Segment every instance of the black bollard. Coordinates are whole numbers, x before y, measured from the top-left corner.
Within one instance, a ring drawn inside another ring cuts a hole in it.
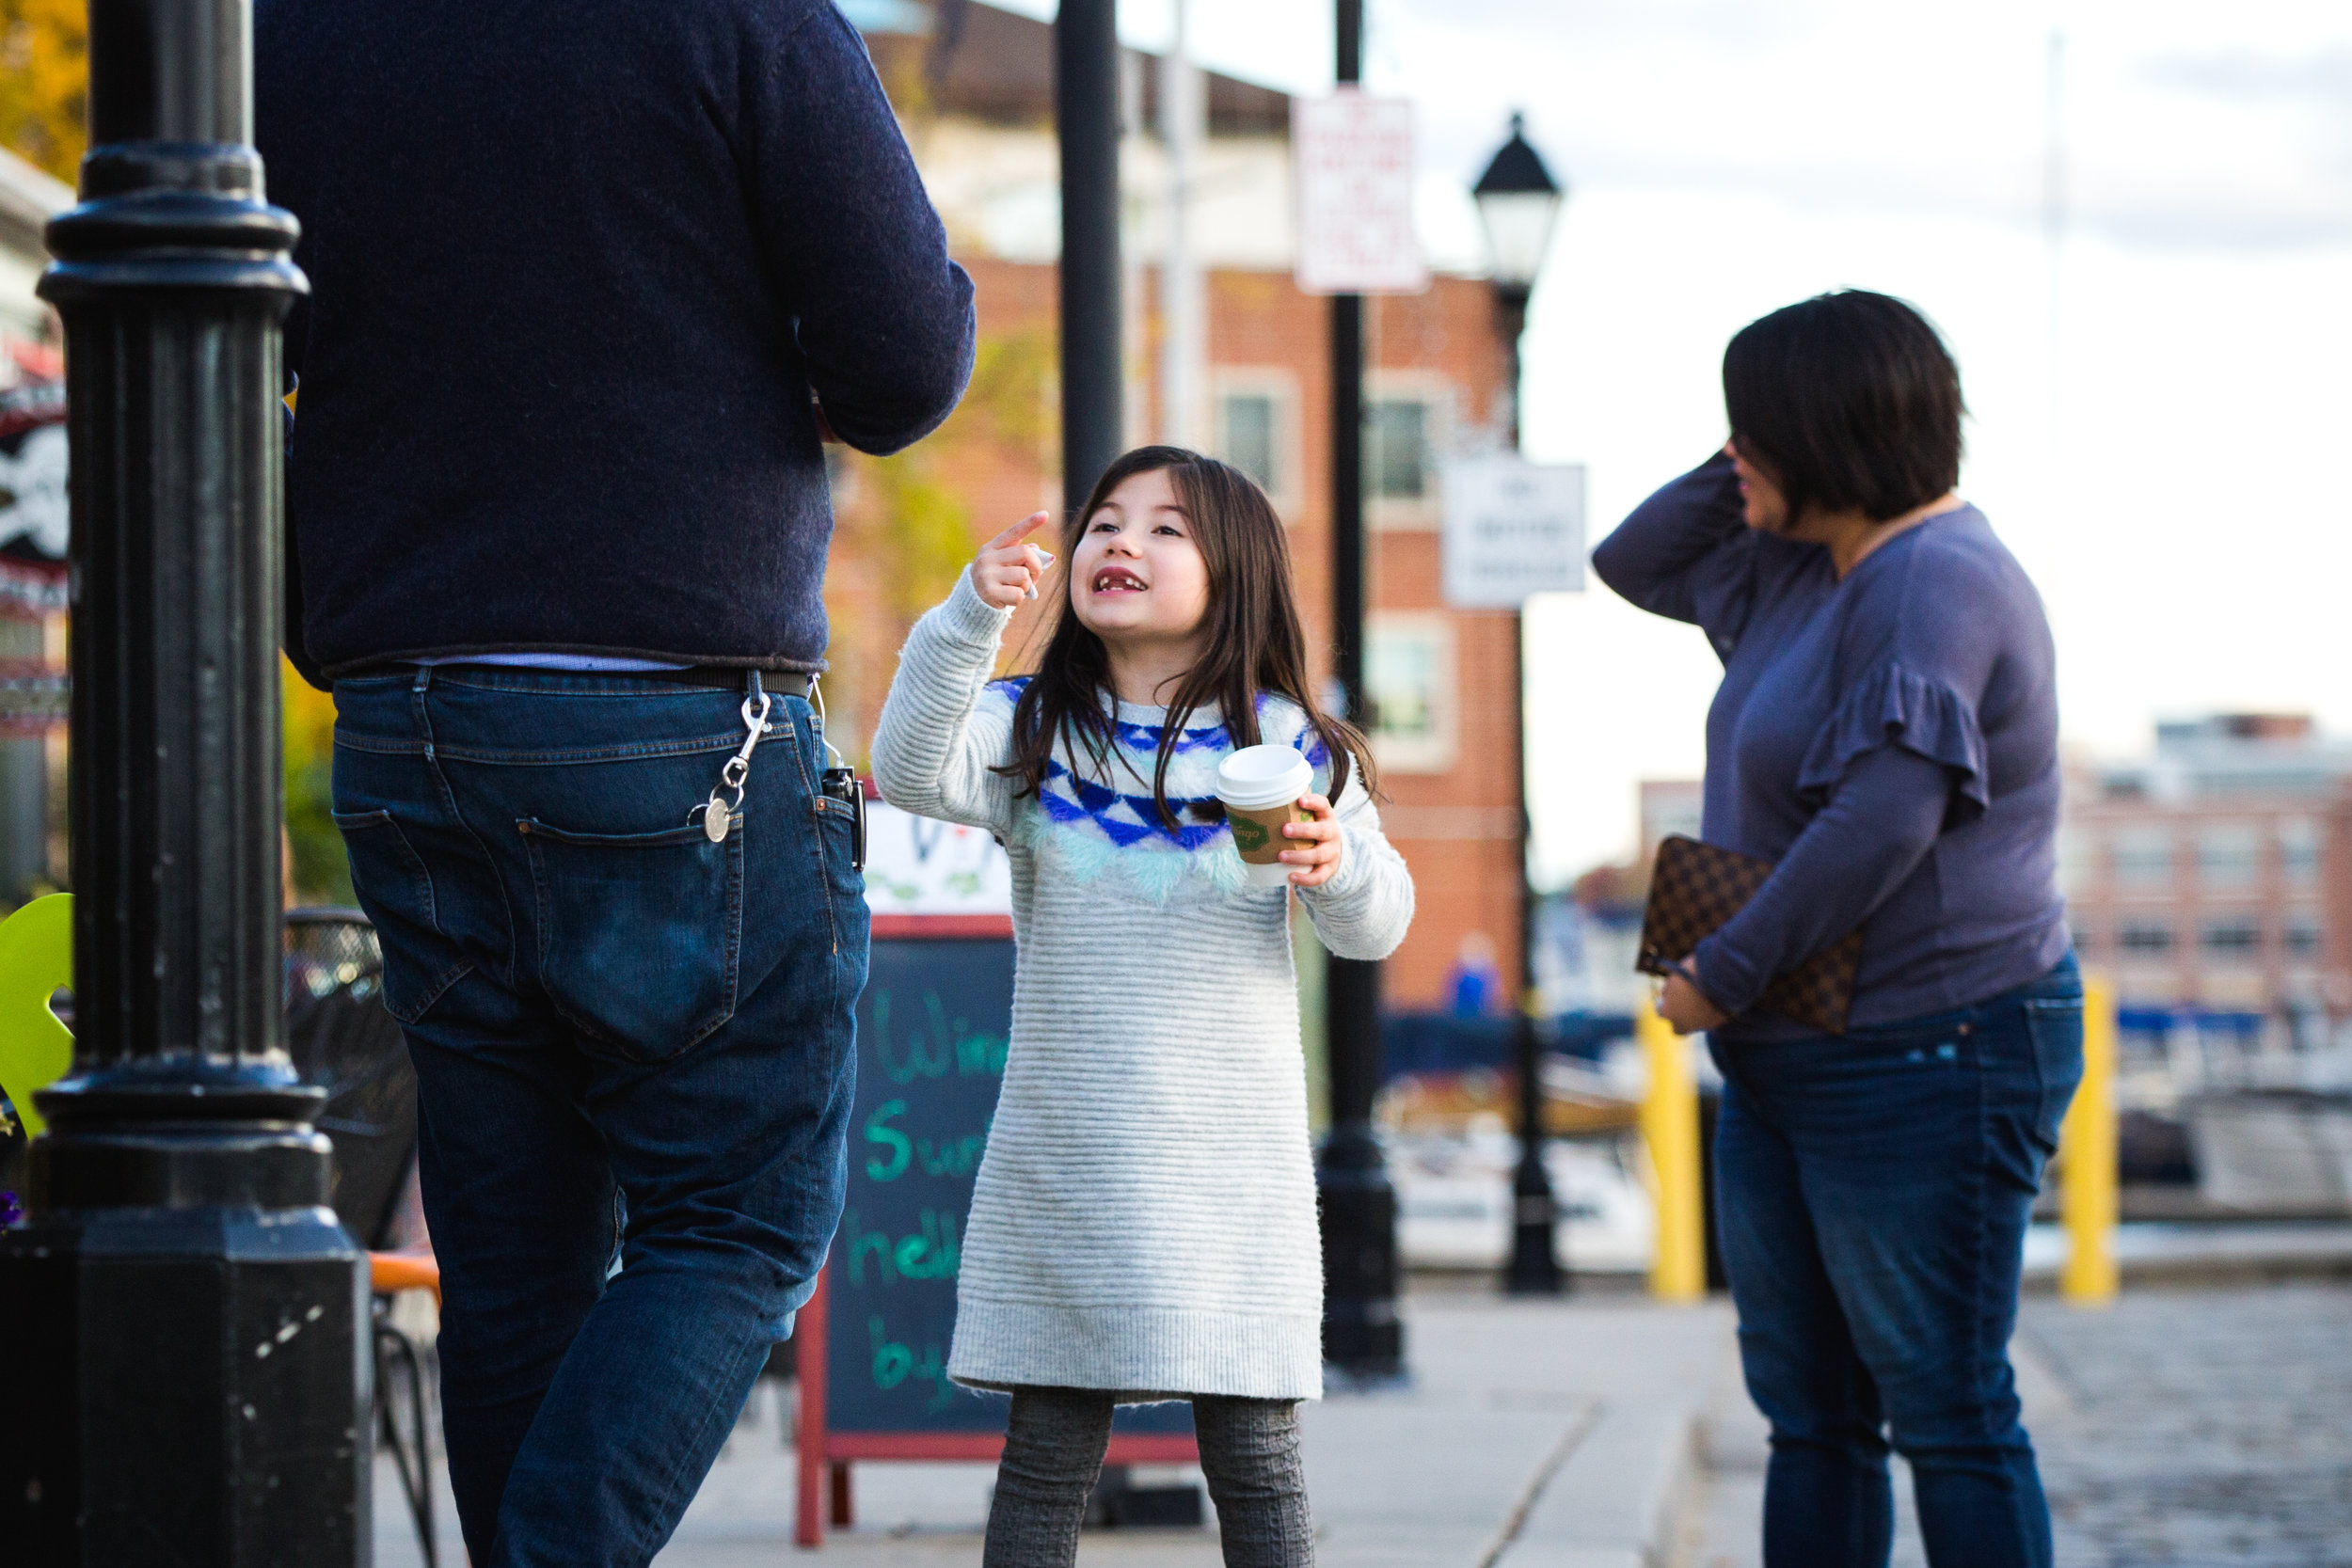
[[[311,1125],[324,1095],[296,1084],[281,1046],[280,731],[276,661],[281,598],[280,322],[305,283],[291,261],[295,222],[266,203],[250,129],[248,0],[93,0],[90,31],[92,139],[78,206],[52,222],[42,294],[61,310],[68,344],[72,527],[72,871],[75,894],[75,1062],[70,1077],[38,1098],[50,1130],[29,1148],[27,1224],[0,1233],[0,1306],[14,1377],[0,1434],[0,1537],[11,1564],[357,1564],[370,1538],[366,1262],[327,1209],[330,1145]]]

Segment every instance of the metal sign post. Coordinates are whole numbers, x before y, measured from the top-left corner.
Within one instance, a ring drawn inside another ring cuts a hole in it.
[[[1581,591],[1583,585],[1584,471],[1581,466],[1532,464],[1513,451],[1454,460],[1443,467],[1442,576],[1444,600],[1454,610],[1512,611],[1514,727],[1521,823],[1521,942],[1523,975],[1515,1054],[1518,1067],[1521,1155],[1514,1177],[1513,1245],[1504,1285],[1514,1295],[1555,1294],[1566,1279],[1554,1245],[1558,1208],[1544,1160],[1545,1132],[1534,964],[1537,926],[1529,851],[1532,837],[1526,764],[1524,603],[1535,593]]]
[[[1294,146],[1302,226],[1298,284],[1307,292],[1330,293],[1331,619],[1333,667],[1350,721],[1367,726],[1364,677],[1363,400],[1363,293],[1419,290],[1427,282],[1410,225],[1410,108],[1361,96],[1363,0],[1336,0],[1338,92],[1332,100],[1294,103]],[[1403,1371],[1402,1326],[1397,1311],[1396,1198],[1371,1120],[1380,1077],[1379,963],[1332,958],[1327,966],[1327,1022],[1330,1130],[1318,1154],[1317,1187],[1326,1284],[1324,1351],[1327,1361],[1352,1378],[1391,1379]]]
[[[1123,430],[1119,193],[1120,114],[1117,39],[1113,0],[1063,0],[1053,24],[1055,94],[1061,198],[1059,288],[1063,485],[1066,509],[1074,514],[1120,449]]]

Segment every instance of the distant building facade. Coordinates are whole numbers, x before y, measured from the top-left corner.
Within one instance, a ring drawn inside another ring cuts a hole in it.
[[[1060,507],[1055,356],[1058,197],[1051,114],[1051,27],[985,4],[866,0],[843,8],[863,29],[960,260],[977,284],[981,359],[966,406],[907,461],[842,460],[835,485],[842,523],[833,566],[836,673],[826,683],[837,727],[853,738],[868,735],[906,624],[949,584],[961,556],[909,561],[909,524],[930,507],[958,551],[1036,509]],[[1500,444],[1508,418],[1507,359],[1484,278],[1438,275],[1425,293],[1367,301],[1368,688],[1378,716],[1374,740],[1386,788],[1385,826],[1414,871],[1420,905],[1411,937],[1387,966],[1385,1001],[1392,1007],[1441,1008],[1460,955],[1490,946],[1505,986],[1519,985],[1520,790],[1509,770],[1517,701],[1509,614],[1454,612],[1439,601],[1439,465],[1449,454]],[[1157,370],[1164,329],[1160,266],[1168,230],[1168,161],[1159,136],[1160,61],[1122,50],[1130,130],[1124,144],[1128,439],[1136,444],[1181,432],[1259,480],[1288,524],[1317,678],[1329,671],[1330,455],[1327,304],[1295,288],[1288,97],[1268,87],[1206,74],[1206,135],[1193,167],[1185,233],[1205,277],[1206,338],[1199,409],[1168,410]],[[1008,638],[1015,656],[1036,623],[1029,611]]]
[[[2352,742],[2324,737],[2300,715],[2221,715],[2158,725],[2154,753],[2143,759],[2076,769],[2070,785],[2062,859],[2077,947],[2087,965],[2112,974],[2122,1005],[2151,1029],[2162,1029],[2168,1017],[2191,1023],[2236,1022],[2243,1034],[2275,1026],[2300,1039],[2352,1016]]]

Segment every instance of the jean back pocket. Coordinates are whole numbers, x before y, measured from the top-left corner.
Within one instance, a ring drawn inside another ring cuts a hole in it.
[[[434,886],[429,870],[396,820],[385,810],[331,814],[342,838],[359,901],[375,931],[384,960],[384,995],[387,1010],[403,1024],[415,1022],[449,987],[471,968],[439,928]]]
[[[745,826],[713,844],[699,825],[629,835],[574,832],[526,817],[516,824],[527,846],[536,901],[538,958],[542,982],[555,1007],[593,1040],[628,1059],[649,1063],[679,1054],[727,1022],[736,1009],[741,931]]]

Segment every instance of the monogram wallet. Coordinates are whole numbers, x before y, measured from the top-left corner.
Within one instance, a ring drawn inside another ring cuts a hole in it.
[[[1640,973],[1671,975],[1704,938],[1729,921],[1753,897],[1773,870],[1772,863],[1679,835],[1661,840],[1655,861],[1635,967]],[[1829,1034],[1844,1034],[1862,943],[1859,927],[1793,969],[1773,977],[1757,1004],[1762,1008]]]

